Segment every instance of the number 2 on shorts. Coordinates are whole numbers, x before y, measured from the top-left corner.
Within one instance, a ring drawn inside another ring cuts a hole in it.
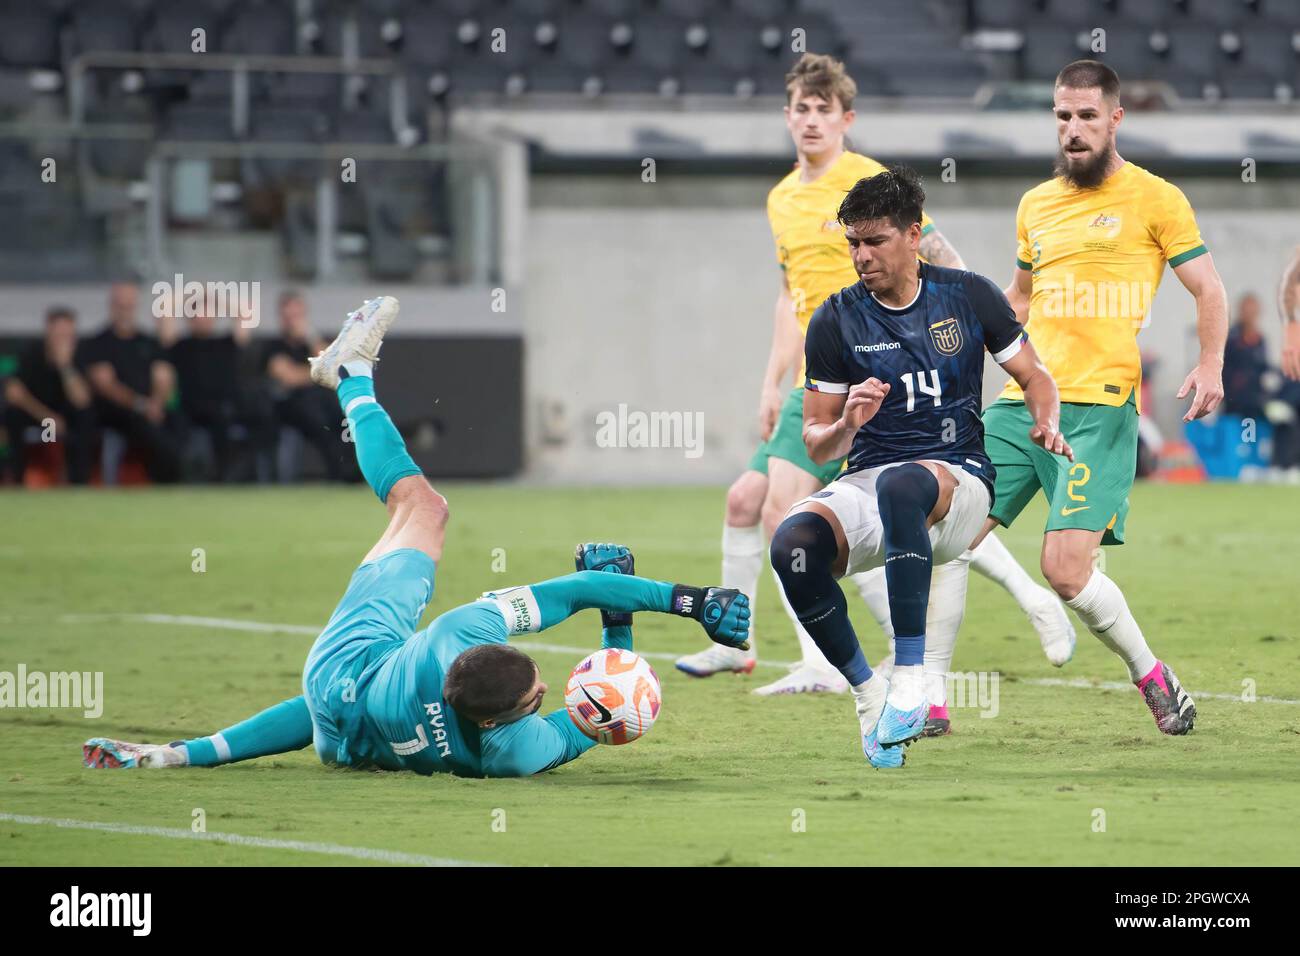
[[[1082,462],[1075,462],[1069,470],[1069,475],[1073,477],[1077,471],[1082,471],[1082,477],[1072,480],[1067,483],[1067,493],[1069,498],[1073,501],[1077,501],[1082,502],[1087,500],[1085,494],[1076,494],[1076,487],[1080,487],[1086,484],[1089,480],[1091,475],[1090,470],[1087,465]]]

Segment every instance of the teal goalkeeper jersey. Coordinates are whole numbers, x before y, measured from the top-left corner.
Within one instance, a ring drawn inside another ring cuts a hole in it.
[[[450,610],[405,641],[392,641],[369,657],[356,678],[356,703],[362,705],[339,709],[336,716],[342,735],[338,763],[428,774],[444,772],[473,777],[526,776],[553,768],[576,758],[596,744],[576,727],[562,708],[545,716],[535,714],[486,731],[452,711],[443,698],[443,678],[458,654],[479,643],[504,643],[511,632],[496,602],[481,600]]]

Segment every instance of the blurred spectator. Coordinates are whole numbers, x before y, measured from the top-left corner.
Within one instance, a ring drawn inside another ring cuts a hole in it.
[[[197,434],[206,436],[211,458],[199,471],[187,476],[207,480],[230,481],[242,476],[239,451],[242,445],[251,452],[256,475],[263,480],[269,480],[274,428],[271,410],[256,398],[246,379],[245,356],[251,332],[239,318],[230,319],[232,331],[218,334],[218,321],[207,307],[201,307],[199,312],[188,319],[189,336],[179,340],[167,353],[175,371],[181,409],[192,438]]]
[[[1287,377],[1300,382],[1300,247],[1297,247],[1283,275],[1279,289],[1279,309],[1283,325],[1282,370]]]
[[[354,452],[342,439],[343,416],[334,393],[311,382],[308,358],[319,353],[328,344],[309,326],[305,301],[300,293],[290,290],[281,294],[278,304],[280,335],[269,343],[265,353],[265,369],[275,397],[275,413],[279,422],[292,428],[319,452],[324,461],[329,480],[357,480]]]
[[[27,446],[50,440],[62,446],[67,479],[74,484],[86,484],[91,474],[95,436],[91,389],[74,362],[77,342],[74,311],[54,306],[47,311],[43,339],[31,347],[21,358],[16,375],[6,381],[4,394],[7,403],[4,420],[10,439],[14,479],[21,485],[27,462]]]
[[[150,478],[158,482],[174,482],[180,478],[180,450],[175,416],[169,413],[168,405],[174,394],[175,373],[157,340],[137,329],[138,288],[132,283],[116,282],[110,288],[108,325],[101,333],[82,342],[77,354],[77,364],[84,369],[95,397],[95,412],[99,426],[119,432],[129,445],[143,449]]]
[[[1238,302],[1237,321],[1230,330],[1225,349],[1224,372],[1224,410],[1227,414],[1269,422],[1272,427],[1272,479],[1285,476],[1300,478],[1300,383],[1286,380],[1268,361],[1267,343],[1260,330],[1260,303],[1255,295],[1248,293]]]
[[[1285,477],[1294,482],[1300,483],[1300,382],[1286,380],[1274,373],[1278,386],[1276,394],[1266,403],[1265,411],[1274,428],[1272,465],[1276,472],[1275,477]]]
[[[1260,331],[1260,302],[1253,293],[1245,293],[1238,302],[1236,323],[1230,329],[1225,348],[1223,376],[1224,388],[1224,413],[1248,418],[1262,418],[1265,399],[1263,377],[1269,368],[1266,343]]]

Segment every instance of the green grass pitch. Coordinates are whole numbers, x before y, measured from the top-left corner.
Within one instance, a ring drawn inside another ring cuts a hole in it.
[[[308,750],[220,768],[140,773],[83,770],[79,744],[96,734],[158,742],[215,731],[298,692],[310,634],[148,622],[128,615],[183,615],[307,626],[323,624],[355,564],[382,530],[384,511],[364,488],[99,491],[0,495],[0,670],[104,672],[104,715],[93,720],[72,709],[0,709],[0,864],[352,864],[384,861],[381,851],[460,861],[515,864],[1113,864],[1294,864],[1300,845],[1293,809],[1300,796],[1300,513],[1293,488],[1143,485],[1135,489],[1127,546],[1106,551],[1107,572],[1119,582],[1154,648],[1198,697],[1195,734],[1181,740],[1161,737],[1134,689],[1100,686],[1126,680],[1122,665],[1085,631],[1072,663],[1054,670],[1009,596],[975,574],[954,669],[1000,674],[998,714],[955,709],[953,737],[915,744],[903,771],[874,772],[864,762],[848,697],[759,699],[747,691],[783,672],[769,665],[746,677],[687,678],[656,657],[666,705],[652,734],[628,747],[602,747],[554,772],[530,779],[488,781],[329,769]],[[456,484],[444,487],[453,515],[429,617],[494,588],[567,573],[578,540],[617,540],[634,548],[640,574],[700,584],[717,583],[721,488],[565,489]],[[769,663],[794,659],[795,641],[765,573],[756,605],[757,645]],[[637,618],[637,650],[671,655],[705,646],[693,622],[644,613]],[[597,647],[600,621],[592,610],[536,638],[572,648]],[[1003,539],[1036,576],[1041,501]],[[552,708],[577,652],[537,650]],[[853,592],[849,604],[870,660],[881,657],[883,640]],[[60,827],[53,820],[130,825],[130,833]],[[209,833],[259,838],[261,842],[185,838],[200,819]],[[1053,686],[1052,678],[1094,682],[1095,686]],[[196,548],[203,548],[206,571],[193,571]]]

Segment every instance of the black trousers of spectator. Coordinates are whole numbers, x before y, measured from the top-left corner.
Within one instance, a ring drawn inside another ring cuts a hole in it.
[[[89,408],[79,410],[70,407],[56,410],[67,423],[62,433],[54,433],[55,442],[63,446],[64,462],[68,481],[74,484],[86,484],[91,477],[96,433],[94,411]],[[42,423],[18,408],[10,407],[5,410],[4,421],[10,444],[13,476],[17,484],[22,482],[27,465],[28,443],[24,435],[31,428],[43,429]]]
[[[280,422],[295,429],[318,451],[325,463],[329,479],[333,481],[355,481],[359,476],[353,447],[342,440],[343,416],[336,397],[333,393],[317,386],[310,386],[289,391],[276,405],[276,414]]]
[[[267,406],[252,401],[223,400],[186,403],[182,409],[189,428],[205,431],[210,437],[215,460],[215,478],[223,483],[235,478],[239,447],[231,435],[240,427],[248,434],[247,447],[255,454],[270,455],[274,445],[275,435],[274,420]]]
[[[1300,430],[1295,423],[1274,425],[1272,466],[1284,470],[1300,466]]]
[[[150,480],[156,483],[175,483],[181,479],[182,467],[180,425],[173,413],[169,412],[162,423],[155,424],[143,415],[118,406],[102,403],[96,408],[98,423],[101,428],[110,428],[122,434],[130,447],[140,448],[146,456],[146,467]]]
[[[1282,469],[1300,468],[1300,421],[1292,420],[1292,422],[1274,425],[1272,466]],[[1300,420],[1300,382],[1286,381],[1275,397],[1291,406]]]

